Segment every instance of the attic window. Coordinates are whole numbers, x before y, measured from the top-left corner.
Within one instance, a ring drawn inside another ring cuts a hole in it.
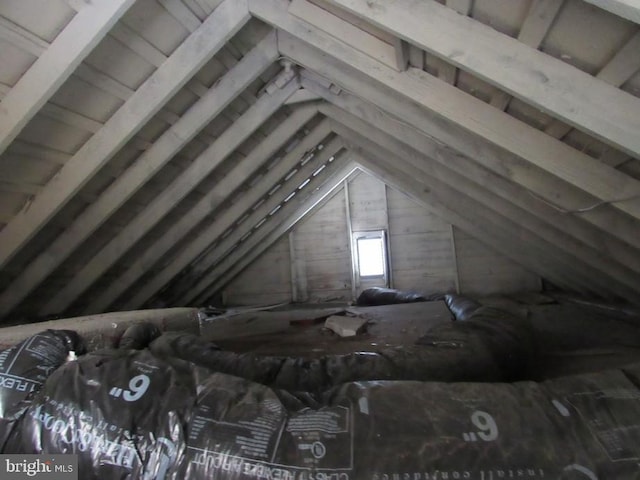
[[[387,264],[385,238],[384,231],[377,231],[375,232],[363,232],[355,233],[358,272],[360,277],[385,277]]]

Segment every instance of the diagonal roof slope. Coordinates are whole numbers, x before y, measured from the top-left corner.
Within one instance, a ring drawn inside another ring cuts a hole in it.
[[[39,317],[143,307],[155,303],[182,304],[203,302],[223,287],[272,243],[330,196],[355,167],[362,168],[438,212],[443,217],[561,288],[640,302],[640,9],[627,2],[597,0],[520,0],[506,3],[476,0],[142,0],[92,2],[27,0],[0,4],[0,317],[8,324]]]

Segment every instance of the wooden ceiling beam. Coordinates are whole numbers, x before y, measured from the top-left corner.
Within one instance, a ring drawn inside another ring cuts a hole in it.
[[[332,4],[344,9],[381,28],[442,58],[567,123],[625,151],[640,159],[640,99],[611,86],[560,60],[533,49],[512,38],[468,17],[460,15],[433,0],[397,0],[391,5],[385,0],[327,0]]]
[[[14,218],[0,233],[0,268],[4,265],[34,237],[69,201],[126,143],[171,98],[251,17],[247,8],[246,0],[226,0],[202,25],[199,29],[184,41],[161,67],[157,69],[105,124],[101,130],[90,138],[35,198],[29,208],[18,213]],[[45,71],[42,76],[50,76]]]
[[[640,34],[638,31],[598,73],[595,77],[601,80],[616,87],[619,87],[633,77],[640,68]],[[545,129],[545,133],[559,139],[563,138],[572,130],[571,126],[559,120],[553,120]]]
[[[199,231],[194,234],[194,229],[210,214],[217,209],[273,155],[283,147],[301,127],[311,120],[317,113],[316,106],[303,106],[296,110],[269,135],[255,146],[250,154],[237,163],[216,186],[153,243],[116,279],[91,302],[84,313],[87,314],[104,312],[126,291],[131,289],[139,278],[158,263],[174,246],[190,235],[194,240],[179,253],[180,258],[186,257],[183,261],[183,266],[177,273],[203,251],[192,247],[203,234]],[[164,268],[161,274],[155,275],[151,281],[144,284],[143,290],[151,292],[150,296],[163,287],[174,275],[169,276],[167,281]]]
[[[161,66],[168,57],[156,47],[123,23],[119,23],[111,30],[110,34],[133,52],[157,68]],[[193,78],[186,83],[185,88],[190,91],[198,97],[202,97],[206,95],[209,89],[194,76]],[[171,118],[171,113],[161,109],[160,117],[172,124],[176,121]]]
[[[405,41],[398,38],[394,38],[393,46],[395,51],[396,65],[396,69],[399,71],[406,71],[408,67],[409,63],[409,44]]]
[[[443,219],[473,236],[495,251],[529,270],[570,290],[587,292],[589,287],[558,268],[541,249],[529,244],[515,243],[513,238],[524,238],[517,235],[518,225],[506,224],[489,209],[448,188],[444,188],[441,183],[407,164],[402,158],[387,150],[370,144],[366,138],[348,132],[348,127],[344,128],[342,135],[352,152],[360,154],[354,161],[385,183],[405,193]],[[491,222],[499,220],[497,226]]]
[[[50,44],[21,27],[5,19],[0,18],[0,38],[4,38],[14,45],[36,56],[41,56]],[[72,74],[85,82],[120,99],[126,101],[135,91],[104,74],[86,64],[81,63]],[[71,126],[95,133],[102,127],[101,123],[49,102],[44,104],[39,113]],[[177,116],[171,112],[164,109],[157,113],[159,117],[170,125],[176,122]],[[138,137],[134,137],[133,141],[136,146],[142,150],[148,148],[148,142]],[[0,94],[5,95],[10,91],[11,87],[0,83]],[[115,32],[124,28],[122,23],[118,23],[111,29],[110,34],[115,36]]]
[[[472,0],[446,0],[446,6],[454,10],[460,14],[466,16],[470,14],[472,6]]]
[[[640,246],[640,225],[636,219],[640,217],[640,182],[590,157],[481,101],[414,69],[414,73],[398,72],[372,60],[310,25],[288,14],[287,3],[279,0],[250,0],[250,8],[253,14],[278,28],[278,43],[281,53],[317,74],[328,78],[346,91],[353,92],[418,128],[428,135],[462,152],[503,176],[523,186],[561,211],[579,216],[632,245]]]
[[[532,2],[524,22],[521,28],[518,36],[518,40],[531,48],[538,49],[547,34],[565,0],[537,0]],[[491,105],[502,110],[506,109],[512,97],[506,92],[500,90],[491,97]]]
[[[332,156],[336,155],[343,147],[342,140],[335,138],[328,142],[322,150],[318,152],[304,165],[300,166],[300,161],[305,158],[304,152],[291,157],[296,161],[297,171],[284,181],[277,194],[267,196],[268,192],[287,174],[288,170],[283,173],[282,169],[260,183],[261,196],[251,194],[252,202],[244,205],[244,212],[260,198],[264,198],[264,202],[255,211],[249,212],[249,216],[226,237],[209,252],[198,260],[197,271],[193,273],[197,280],[189,289],[183,291],[181,297],[183,302],[192,302],[216,280],[214,271],[216,267],[242,238],[260,221],[265,218],[293,192],[323,164]],[[207,240],[211,240],[209,246],[226,230],[220,227],[225,226],[229,227],[233,222],[226,221],[211,234],[207,234]],[[322,133],[330,134],[329,121],[324,121],[322,128]],[[278,174],[277,181],[271,180]],[[237,216],[236,220],[241,217]]]
[[[327,105],[319,104],[321,112],[353,128],[361,124],[362,134],[367,125],[374,127],[390,135],[436,162],[475,183],[481,188],[487,188],[505,200],[525,210],[536,218],[533,222],[543,222],[536,230],[542,233],[548,231],[548,239],[571,255],[575,255],[583,262],[599,269],[605,275],[614,275],[617,281],[623,279],[640,292],[640,260],[638,250],[578,218],[563,214],[539,199],[530,195],[527,190],[479,164],[469,157],[435,141],[421,133],[418,129],[404,124],[382,111],[374,105],[344,92],[336,95],[307,79],[302,79],[306,88],[323,96],[325,100],[350,116],[335,118],[335,114]]]
[[[546,254],[545,261],[553,265],[552,269],[558,269],[586,285],[590,285],[611,294],[617,290],[620,294],[640,301],[640,275],[626,270],[620,266],[615,270],[609,267],[613,262],[606,262],[606,257],[596,251],[590,250],[583,256],[578,256],[578,249],[585,247],[563,232],[560,225],[551,225],[510,200],[508,195],[500,196],[494,189],[478,183],[478,178],[467,177],[448,164],[449,159],[456,161],[452,156],[434,161],[433,148],[424,151],[423,145],[410,146],[393,137],[391,133],[359,119],[333,106],[321,109],[326,115],[342,124],[341,129],[333,129],[339,134],[344,136],[344,125],[348,125],[348,131],[368,139],[367,144],[372,147],[375,145],[393,153],[418,172],[428,176],[429,181],[438,183],[438,188],[469,198],[474,205],[486,207],[487,220],[492,226],[504,228],[514,233],[514,239],[519,239],[520,246],[530,245],[540,250],[536,262],[544,262],[541,255]],[[597,266],[593,266],[589,254],[593,256]],[[406,167],[398,166],[401,170]]]
[[[532,2],[524,22],[517,37],[519,41],[537,50],[549,31],[565,0],[537,0]]]
[[[584,0],[587,2],[598,7],[635,23],[640,24],[640,6],[636,0]]]
[[[352,162],[339,159],[320,173],[317,178],[307,191],[303,190],[301,194],[297,195],[278,212],[277,217],[268,222],[238,247],[210,272],[210,278],[214,278],[214,283],[209,286],[207,293],[202,295],[203,299],[210,297],[225,286],[291,229],[306,216],[312,214],[320,208],[340,190],[343,182],[357,168]]]
[[[289,6],[289,10],[292,15],[302,19],[314,18],[319,28],[327,33],[348,43],[351,47],[356,49],[362,53],[392,68],[397,69],[396,52],[393,45],[377,38],[372,34],[344,20],[334,21],[337,17],[331,13],[313,4],[306,0],[293,0]]]
[[[103,38],[111,28],[136,0],[114,0],[112,1],[91,3],[77,13],[36,61],[22,76],[2,101],[2,108],[0,108],[0,155],[8,146],[30,120],[68,78],[76,68]]]
[[[134,90],[85,63],[81,63],[72,74],[83,81],[125,102],[134,94]],[[6,19],[0,18],[0,38],[4,38],[13,44],[37,57],[41,56],[49,47],[49,43],[34,35],[30,32]],[[166,56],[122,23],[116,23],[109,33],[122,42],[127,43],[127,47],[139,54],[143,51],[148,56],[144,57],[153,64],[159,60],[158,53],[166,60]],[[177,115],[163,108],[158,114],[159,118],[171,125],[176,121]],[[0,89],[5,95],[12,88],[3,86]],[[83,0],[78,0],[81,4],[77,10],[81,10],[85,4]],[[138,48],[142,42],[146,43],[147,49]],[[160,66],[164,62],[160,61],[156,66]]]
[[[303,88],[301,88],[292,95],[284,104],[289,105],[300,103],[314,101],[321,99],[321,97]]]
[[[457,67],[444,59],[436,56],[430,59],[430,63],[436,68],[438,78],[452,85],[456,85],[457,81],[458,71]],[[452,9],[459,14],[466,16],[470,13],[472,5],[472,0],[446,0],[445,4],[447,7]],[[421,48],[420,51],[424,51]]]
[[[74,276],[73,280],[66,284],[41,310],[42,315],[64,311],[85,291],[94,283],[132,247],[147,232],[153,227],[180,201],[186,196],[205,178],[230,155],[255,131],[282,106],[285,100],[299,88],[299,80],[293,79],[282,88],[276,88],[272,95],[266,93],[233,124],[174,181],[112,239]]]
[[[225,109],[245,88],[268,68],[279,56],[274,32],[268,35],[199,100],[147,150],[105,190],[97,200],[87,207],[74,221],[50,246],[30,263],[0,296],[0,317],[6,315],[16,306],[66,259],[101,225],[122,206],[205,127]]]
[[[226,252],[244,233],[238,235],[236,230],[222,240],[221,236],[229,229],[234,227],[239,219],[243,218],[246,213],[250,216],[246,218],[247,224],[252,225],[258,222],[270,212],[276,205],[268,207],[269,201],[265,200],[274,187],[282,183],[284,177],[300,164],[310,152],[331,133],[329,121],[324,119],[272,168],[267,171],[264,176],[243,195],[242,199],[236,202],[223,212],[215,220],[201,235],[202,240],[198,240],[204,247],[196,260],[191,262],[188,267],[188,272],[180,277],[180,285],[174,287],[176,295],[185,295],[195,290],[191,288],[218,262],[222,252]],[[263,200],[263,205],[251,211],[249,210]],[[179,272],[178,268],[166,267]],[[309,162],[315,165],[317,162]]]

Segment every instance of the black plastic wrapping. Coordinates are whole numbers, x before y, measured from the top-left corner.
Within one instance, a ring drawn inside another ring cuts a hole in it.
[[[428,298],[421,294],[413,292],[406,292],[388,288],[376,287],[370,287],[372,288],[365,289],[359,296],[356,302],[358,306],[375,306],[407,303],[420,302],[424,302],[429,300]]]
[[[284,405],[276,392],[262,385],[221,374],[213,375],[201,393],[192,422],[181,472],[183,478],[253,479],[257,478],[342,480],[355,479],[394,480],[472,479],[481,480],[516,478],[543,479],[636,479],[640,473],[640,391],[630,379],[632,372],[640,373],[640,364],[627,369],[565,378],[542,383],[524,382],[509,384],[394,382],[362,382],[348,383],[323,395],[315,406],[292,409]]]
[[[529,478],[534,479],[636,479],[640,473],[640,364],[628,368],[547,381],[508,384],[395,381],[351,382],[317,395],[287,392],[234,376],[207,372],[187,362],[155,357],[147,351],[120,350],[88,355],[55,371],[34,399],[12,439],[12,451],[27,453],[78,453],[80,478],[119,479],[267,479],[296,480],[403,479],[412,480]],[[148,375],[148,386],[128,389],[133,401],[124,399],[124,388],[139,375]]]
[[[35,398],[9,441],[4,453],[73,453],[79,455],[78,467],[83,479],[169,479],[185,449],[185,425],[189,418],[196,395],[196,387],[208,374],[185,362],[173,359],[159,359],[147,351],[125,350],[105,350],[86,355],[74,362],[69,362],[54,372]]]
[[[529,323],[525,320],[512,317],[498,310],[482,307],[471,320],[464,322],[455,322],[439,325],[418,341],[419,345],[385,349],[378,352],[360,352],[309,359],[290,357],[264,356],[249,353],[241,354],[220,350],[213,344],[194,335],[168,332],[151,343],[150,350],[160,356],[177,357],[218,372],[234,375],[285,390],[319,392],[346,382],[370,380],[499,381],[508,381],[521,378],[534,355],[532,333]]]
[[[81,354],[85,350],[82,340],[74,331],[60,330],[46,330],[30,337],[8,349],[0,352],[0,451],[2,451],[5,442],[16,422],[28,407],[30,400],[53,371],[63,364],[71,351]]]
[[[462,295],[452,294],[448,294],[444,296],[444,301],[456,320],[468,320],[473,314],[481,305],[481,304],[470,298]]]
[[[142,323],[133,325],[127,328],[118,342],[118,348],[125,349],[133,349],[140,350],[146,348],[153,340],[161,335],[161,330],[153,323]]]

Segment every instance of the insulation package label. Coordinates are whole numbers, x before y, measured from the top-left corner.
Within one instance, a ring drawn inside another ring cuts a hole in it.
[[[95,472],[96,479],[126,478],[159,479],[168,478],[168,471],[173,468],[184,444],[181,427],[181,414],[188,409],[191,384],[176,392],[180,385],[177,372],[165,363],[146,353],[135,354],[113,352],[88,355],[57,370],[43,388],[27,412],[18,436],[12,440],[11,451],[39,453],[44,452],[78,453],[80,472]],[[189,373],[185,380],[192,379]]]
[[[271,388],[234,377],[215,374],[215,380],[198,396],[199,411],[191,421],[184,478],[323,480],[369,479],[373,480],[528,479],[559,478],[563,479],[636,478],[640,445],[638,438],[640,413],[637,390],[624,378],[588,384],[578,377],[565,388],[530,382],[511,384],[392,382],[358,382],[345,385],[325,394],[321,407],[287,410]],[[581,393],[565,394],[564,389]]]
[[[588,427],[612,461],[635,460],[640,461],[638,446],[640,442],[640,421],[638,417],[640,404],[640,392],[623,389],[611,391],[603,391],[573,394],[566,399],[587,422]],[[618,412],[618,422],[611,423],[611,412]]]
[[[198,402],[199,406],[190,422],[184,476],[190,478],[203,478],[207,476],[225,474],[224,478],[271,479],[324,479],[347,480],[352,469],[353,451],[351,409],[345,406],[325,407],[318,410],[306,409],[296,412],[288,412],[270,388],[225,375],[216,375],[215,380],[209,383],[206,393],[201,393]]]
[[[5,417],[11,409],[15,409],[16,404],[29,393],[38,389],[50,374],[66,358],[67,352],[60,340],[47,334],[41,334],[33,336],[21,343],[0,353],[0,393],[2,400],[0,404],[0,417]]]

